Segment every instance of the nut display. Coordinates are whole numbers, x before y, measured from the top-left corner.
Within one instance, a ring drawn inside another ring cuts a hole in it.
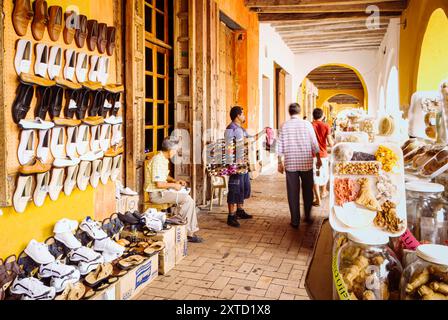
[[[354,154],[354,152],[352,148],[348,145],[347,144],[343,144],[335,147],[333,151],[334,157],[337,161],[350,161],[352,158]]]
[[[397,165],[398,161],[398,158],[396,154],[390,149],[384,146],[380,146],[375,154],[376,160],[382,163],[382,169],[387,172],[391,172],[393,168]]]
[[[390,201],[386,201],[381,207],[381,210],[377,214],[376,219],[375,217],[374,224],[378,227],[384,229],[392,233],[400,232],[404,228],[403,221],[399,219],[397,215],[396,204]]]
[[[373,175],[378,176],[380,169],[380,163],[376,162],[337,162],[334,169],[335,174],[344,175]]]

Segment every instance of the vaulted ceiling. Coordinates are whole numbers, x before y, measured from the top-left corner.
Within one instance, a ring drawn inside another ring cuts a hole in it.
[[[363,85],[357,74],[352,70],[348,68],[339,66],[324,66],[315,69],[307,75],[307,78],[319,89],[363,89]]]
[[[390,19],[395,17],[399,17],[408,4],[408,0],[297,0],[246,0],[246,5],[250,10],[258,13],[260,22],[268,22],[273,26],[293,52],[297,53],[315,51],[343,51],[361,49],[372,49],[379,48],[386,32]],[[367,26],[367,21],[374,21],[368,18],[373,14],[366,9],[372,5],[377,6],[380,11],[379,24],[372,27],[372,25]]]

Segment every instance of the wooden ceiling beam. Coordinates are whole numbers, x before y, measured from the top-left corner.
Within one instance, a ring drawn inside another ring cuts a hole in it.
[[[293,29],[286,31],[277,31],[282,37],[286,37],[290,35],[304,36],[311,35],[334,34],[338,34],[361,33],[383,33],[383,34],[387,32],[387,28],[381,28],[373,30],[369,30],[364,27],[354,27],[350,28],[346,28],[323,30],[319,28],[315,28],[307,31],[298,31]]]
[[[325,20],[329,20],[346,21],[356,19],[360,20],[368,18],[369,15],[364,12],[330,12],[328,13],[273,13],[259,14],[259,21],[262,22],[285,21],[302,21]],[[392,18],[401,16],[401,11],[394,12],[389,12],[382,16]]]
[[[380,3],[389,2],[393,2],[397,0],[335,0],[245,0],[245,5],[250,8],[253,7],[279,6],[305,6],[328,5],[343,5],[349,3],[354,5],[361,4],[372,4],[377,5]]]
[[[353,4],[348,2],[343,5],[321,5],[309,6],[305,5],[283,6],[275,6],[251,7],[250,10],[259,13],[310,13],[333,12],[361,12],[365,13],[367,8],[369,4]],[[402,11],[406,9],[407,5],[406,1],[400,0],[401,1],[384,2],[376,4],[380,10],[381,13],[387,12],[391,12]]]
[[[295,34],[293,33],[285,35],[280,34],[285,42],[297,40],[318,39],[322,38],[327,39],[350,39],[355,37],[378,38],[376,37],[384,38],[385,34],[384,29],[379,31],[372,31],[368,32],[364,31],[346,32],[332,32],[317,34],[301,34],[299,33]]]
[[[301,21],[297,22],[293,21],[269,22],[272,27],[281,29],[284,28],[291,28],[304,29],[316,27],[333,27],[331,26],[339,27],[337,26],[344,27],[357,26],[361,25],[366,26],[366,19],[354,18],[350,19],[346,19],[341,21],[339,20],[321,20]],[[389,24],[390,18],[388,17],[380,17],[380,25],[386,24],[387,25]]]

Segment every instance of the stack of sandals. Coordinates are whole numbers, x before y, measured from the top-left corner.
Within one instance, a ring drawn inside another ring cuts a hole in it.
[[[18,276],[22,274],[22,272],[20,268],[15,255],[11,255],[4,260],[0,259],[0,300],[15,300],[20,297],[9,294],[8,296],[8,290],[13,282]]]

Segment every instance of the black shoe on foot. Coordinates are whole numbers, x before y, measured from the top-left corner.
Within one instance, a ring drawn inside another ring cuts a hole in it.
[[[187,238],[188,242],[195,243],[202,243],[204,240],[200,237],[196,235],[190,237],[189,235]]]
[[[236,213],[237,218],[240,219],[252,219],[253,217],[253,216],[246,213],[244,209],[238,209]]]
[[[237,220],[236,215],[228,215],[228,217],[227,224],[232,227],[240,227],[240,223]]]
[[[310,218],[307,218],[305,219],[305,223],[309,225],[312,225],[314,221],[314,218],[308,217]]]
[[[299,225],[296,225],[291,222],[290,225],[291,227],[295,229],[299,229]]]

